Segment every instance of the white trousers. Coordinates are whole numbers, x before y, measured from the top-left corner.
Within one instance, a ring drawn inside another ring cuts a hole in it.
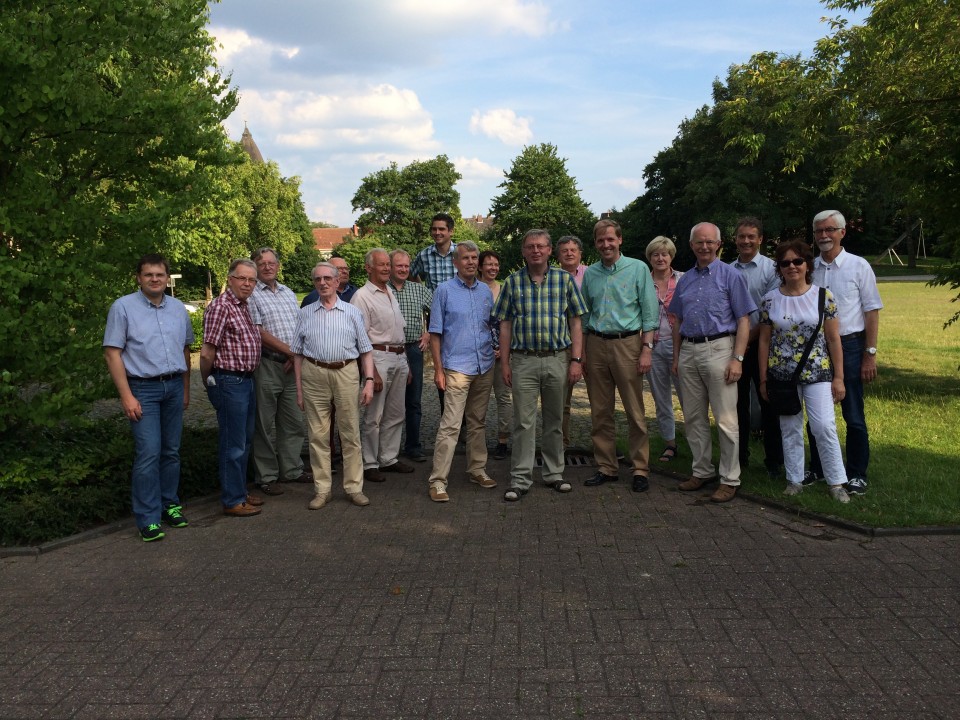
[[[829,485],[840,485],[847,481],[837,431],[835,411],[831,390],[831,382],[820,382],[809,384],[800,384],[799,391],[817,447],[826,480]],[[801,483],[804,473],[804,413],[793,415],[781,415],[780,419],[785,469],[787,480],[792,483]]]

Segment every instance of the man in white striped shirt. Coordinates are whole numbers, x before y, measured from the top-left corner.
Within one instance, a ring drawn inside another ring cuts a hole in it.
[[[358,398],[363,405],[369,405],[373,395],[373,370],[372,349],[360,311],[337,297],[338,270],[330,263],[320,263],[313,270],[312,277],[320,295],[319,301],[301,309],[290,347],[293,352],[298,404],[306,413],[315,491],[315,496],[309,504],[309,509],[321,509],[332,498],[331,452],[329,431],[333,406],[337,409],[336,415],[344,463],[343,488],[354,505],[368,506],[369,500],[363,492],[363,464],[361,451]],[[357,357],[363,373],[362,382],[359,375]]]

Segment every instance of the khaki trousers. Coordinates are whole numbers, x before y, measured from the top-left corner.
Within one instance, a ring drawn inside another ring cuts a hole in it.
[[[641,333],[630,337],[621,339],[604,339],[591,334],[586,334],[586,383],[591,410],[594,456],[599,470],[606,475],[615,476],[619,473],[616,454],[615,391],[618,393],[625,412],[628,426],[628,452],[633,468],[633,475],[649,476],[649,443],[643,399],[643,376],[637,373],[637,365],[642,347]]]
[[[740,482],[739,441],[739,427],[737,411],[738,388],[736,383],[727,384],[724,376],[732,356],[734,347],[734,336],[730,336],[697,344],[681,340],[678,368],[681,399],[685,425],[685,433],[693,455],[692,474],[698,478],[713,478],[717,470],[712,460],[712,440],[709,413],[711,409],[718,428],[720,447],[720,477],[723,484],[738,486]]]
[[[363,467],[361,451],[359,420],[359,373],[357,363],[351,362],[339,369],[321,368],[305,361],[302,365],[302,382],[304,406],[307,423],[315,491],[317,495],[331,493],[332,487],[330,429],[332,411],[335,404],[337,426],[339,431],[343,461],[343,488],[349,496],[363,491]]]
[[[467,471],[472,474],[485,471],[487,453],[485,423],[493,376],[493,368],[480,375],[468,375],[444,368],[446,383],[443,413],[438,430],[433,459],[433,467],[429,480],[430,484],[441,483],[446,486],[462,422],[466,419],[467,431]]]

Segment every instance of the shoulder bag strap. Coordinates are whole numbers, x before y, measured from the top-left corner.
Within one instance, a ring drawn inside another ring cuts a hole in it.
[[[820,330],[824,319],[825,299],[825,288],[819,288],[818,305],[818,324],[807,343],[803,354],[792,377],[792,382],[797,384],[800,374],[808,359]]]

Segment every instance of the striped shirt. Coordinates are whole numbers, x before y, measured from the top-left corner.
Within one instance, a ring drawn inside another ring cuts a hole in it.
[[[440,255],[435,244],[426,247],[418,252],[412,264],[410,274],[410,278],[421,278],[431,291],[435,292],[440,284],[453,278],[456,272],[453,260],[456,243],[452,243],[446,255]]]
[[[420,283],[405,281],[399,290],[391,281],[390,286],[397,301],[405,322],[404,337],[407,344],[418,342],[425,329],[424,315],[429,313],[433,295],[432,290]]]
[[[260,326],[285,344],[289,345],[296,325],[299,307],[296,300],[296,296],[290,288],[278,282],[276,284],[276,289],[272,289],[265,283],[259,281],[249,301],[251,317],[255,325]]]
[[[203,342],[216,346],[216,353],[213,365],[214,369],[248,372],[254,371],[259,366],[261,351],[261,340],[259,332],[252,322],[248,302],[241,300],[228,288],[208,305],[203,314]]]
[[[370,341],[375,344],[400,345],[404,344],[404,327],[405,323],[397,301],[393,294],[387,289],[381,289],[372,282],[368,282],[357,291],[350,302],[361,311]]]
[[[356,308],[338,298],[334,306],[328,310],[321,301],[299,309],[298,320],[290,346],[292,352],[321,362],[331,363],[356,359],[360,354],[373,351],[365,328],[362,313]]]
[[[501,289],[494,313],[495,319],[512,321],[511,350],[539,351],[560,350],[570,347],[569,318],[582,315],[587,308],[571,274],[554,267],[548,267],[543,280],[539,285],[531,280],[527,268],[523,268],[512,274],[506,279]]]

